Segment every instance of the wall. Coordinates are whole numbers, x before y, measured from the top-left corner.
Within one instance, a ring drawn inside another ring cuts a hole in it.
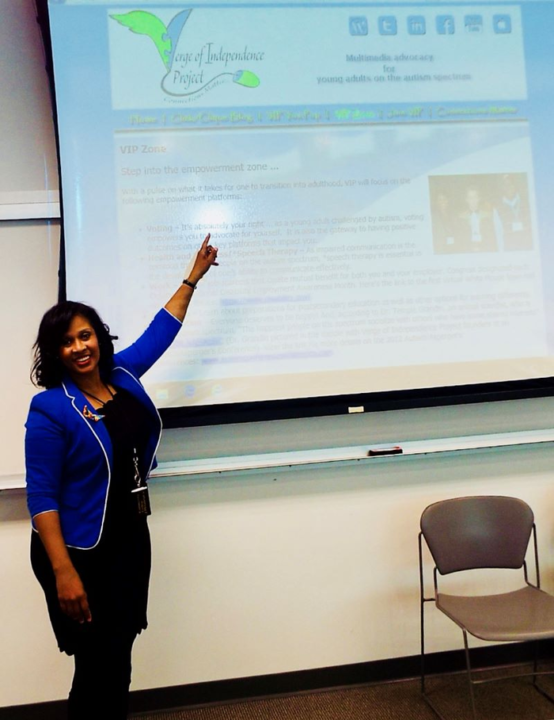
[[[419,515],[427,504],[443,498],[467,494],[501,493],[524,498],[537,512],[545,588],[554,591],[554,498],[551,475],[554,448],[545,445],[413,458],[392,458],[369,463],[211,476],[153,483],[151,528],[154,550],[149,629],[136,643],[133,689],[157,687],[330,666],[417,654],[419,647],[417,541]],[[159,454],[162,460],[409,440],[551,427],[553,401],[548,399],[342,417],[167,431]],[[55,300],[57,280],[58,226],[52,222],[21,221],[0,224],[0,265],[2,269],[0,328],[4,342],[0,359],[2,456],[0,476],[19,475],[22,461],[23,420],[32,388],[28,380],[30,349],[41,312]],[[0,618],[0,707],[65,698],[71,675],[71,661],[57,652],[39,587],[31,573],[28,558],[29,525],[22,491],[0,492]],[[31,2],[0,0],[0,49],[25,32],[38,43]],[[430,651],[460,647],[458,634],[442,616],[430,614]],[[52,133],[41,84],[25,85],[43,110],[43,125],[31,132]],[[19,126],[0,116],[3,129],[15,134]],[[42,72],[39,52],[31,74]],[[510,587],[511,580],[498,580],[499,587]],[[473,578],[462,584],[473,588]]]
[[[447,497],[469,494],[507,494],[525,498],[536,511],[543,564],[543,587],[554,591],[552,448],[534,447],[433,457],[383,460],[373,465],[319,468],[160,482],[152,486],[153,513],[151,527],[154,550],[149,629],[136,643],[133,689],[166,686],[337,665],[417,654],[419,648],[417,550],[418,517],[426,504]],[[21,704],[65,697],[70,679],[71,661],[57,652],[40,592],[28,565],[28,523],[22,494],[6,493],[0,497],[0,545],[10,551],[0,554],[0,574],[4,591],[0,596],[1,629],[0,696],[2,705]],[[430,650],[458,649],[461,640],[454,626],[430,611]],[[232,443],[233,431],[230,427],[227,442]]]

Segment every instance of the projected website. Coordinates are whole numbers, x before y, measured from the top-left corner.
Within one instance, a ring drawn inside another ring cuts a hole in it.
[[[537,151],[545,110],[529,95],[529,60],[524,56],[526,8],[512,5],[373,6],[224,6],[125,3],[101,6],[79,2],[51,7],[65,192],[68,296],[95,304],[124,344],[133,340],[156,309],[167,300],[207,231],[219,248],[220,262],[198,286],[184,328],[166,357],[145,378],[160,407],[347,394],[540,377],[552,374],[542,269],[548,252],[539,222],[553,212],[543,201],[549,180],[537,181]],[[104,52],[93,72],[66,60],[70,50],[55,41],[87,27],[79,42],[81,55]],[[75,107],[75,93],[82,93],[83,103]]]

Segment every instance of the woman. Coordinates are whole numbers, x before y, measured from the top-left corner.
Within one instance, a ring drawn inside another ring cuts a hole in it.
[[[139,339],[128,348],[114,355],[113,337],[93,309],[80,303],[66,302],[54,306],[43,316],[36,343],[32,377],[36,384],[47,389],[33,398],[26,426],[27,499],[33,525],[31,553],[32,567],[45,593],[49,614],[60,650],[75,657],[75,672],[68,702],[69,720],[122,720],[126,718],[131,671],[131,649],[137,634],[147,627],[147,601],[150,566],[150,543],[146,518],[150,511],[146,478],[154,464],[161,431],[160,417],[138,380],[171,344],[185,317],[196,284],[216,262],[218,249],[209,244],[210,235],[206,236],[189,275]]]

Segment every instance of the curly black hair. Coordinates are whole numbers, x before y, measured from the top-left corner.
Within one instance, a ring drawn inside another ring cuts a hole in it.
[[[84,317],[88,320],[97,336],[100,350],[99,370],[103,378],[107,379],[112,366],[112,360],[114,352],[113,340],[118,336],[111,335],[109,328],[102,320],[95,309],[83,303],[71,301],[65,301],[57,304],[46,312],[41,321],[36,341],[33,346],[34,354],[34,359],[31,371],[31,380],[37,386],[49,389],[60,385],[64,376],[64,367],[60,360],[60,350],[63,339],[74,317],[79,315]]]

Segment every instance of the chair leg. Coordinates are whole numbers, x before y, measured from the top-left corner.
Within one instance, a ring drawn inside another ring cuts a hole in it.
[[[424,618],[425,610],[425,605],[423,599],[420,602],[420,632],[421,662],[421,677],[420,686],[421,692],[424,696],[426,691],[425,684],[425,639],[424,630],[425,616]]]
[[[425,696],[425,601],[424,573],[423,570],[423,548],[422,543],[423,537],[420,531],[418,538],[419,571],[420,591],[420,635],[421,657],[421,675],[420,686],[422,695]]]
[[[545,690],[539,686],[538,682],[533,682],[533,686],[541,695],[547,699],[552,703],[554,703],[554,697]]]
[[[538,659],[539,641],[535,641],[533,644],[534,655],[533,660],[533,677],[532,684],[536,691],[551,702],[554,703],[554,696],[553,696],[545,690],[539,686],[538,681],[537,675],[538,669]]]
[[[538,640],[533,643],[533,684],[536,688],[537,684],[537,678],[536,674],[538,669]]]
[[[447,720],[436,705],[429,696],[426,691],[425,678],[426,680],[425,671],[425,602],[422,596],[420,604],[420,623],[421,663],[421,673],[420,686],[422,697],[425,702],[440,720]]]
[[[467,634],[465,630],[463,630],[465,656],[469,691],[472,711],[473,719],[477,720],[477,716],[475,703],[474,692],[471,669],[469,649],[468,643]]]
[[[420,603],[420,632],[421,654],[421,673],[420,688],[423,699],[440,720],[447,720],[429,697],[426,691],[425,678],[425,601],[422,596]]]
[[[552,703],[554,703],[554,696],[553,696],[541,687],[538,683],[537,673],[538,669],[538,657],[539,641],[536,641],[533,643],[534,647],[533,674],[533,679],[532,683],[534,688],[538,692]]]

